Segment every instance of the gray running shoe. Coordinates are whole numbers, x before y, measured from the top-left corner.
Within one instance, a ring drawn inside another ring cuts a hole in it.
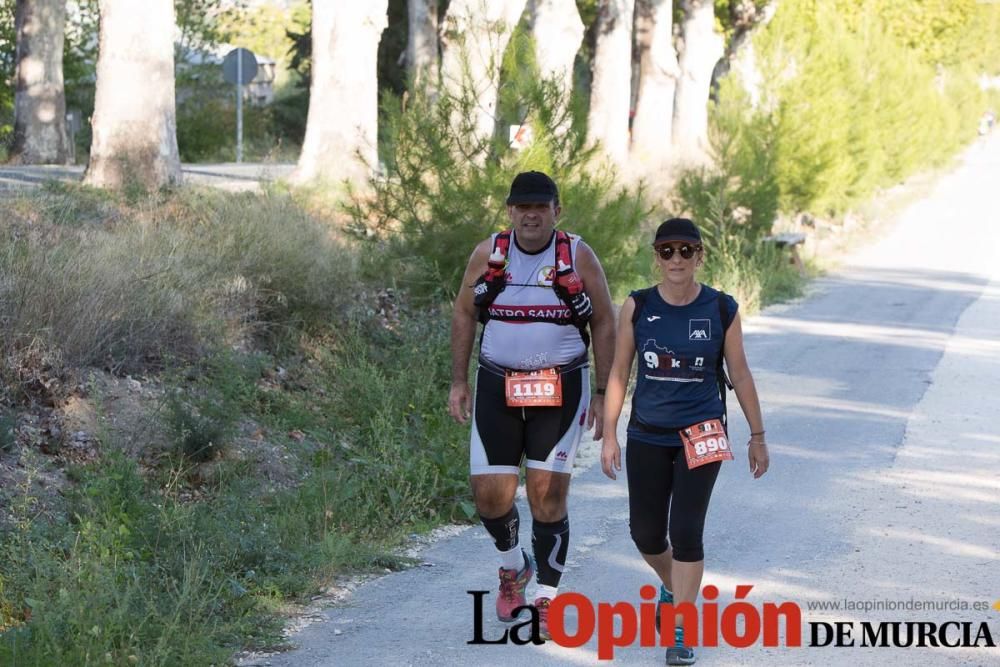
[[[693,649],[686,647],[669,647],[666,652],[666,665],[693,665],[696,661]]]
[[[696,660],[694,652],[692,648],[684,646],[683,628],[675,628],[675,645],[667,649],[665,659],[667,665],[690,665],[694,664]]]

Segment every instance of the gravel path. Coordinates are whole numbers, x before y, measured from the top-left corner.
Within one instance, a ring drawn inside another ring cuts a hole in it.
[[[1000,379],[1000,136],[970,148],[957,168],[937,181],[930,193],[901,212],[890,234],[850,258],[838,271],[814,283],[805,299],[766,310],[746,323],[746,348],[760,389],[773,460],[770,473],[753,482],[742,459],[725,465],[716,487],[706,529],[706,582],[720,587],[719,609],[733,600],[737,584],[752,584],[749,603],[794,601],[802,608],[802,648],[699,648],[698,665],[909,665],[922,660],[937,665],[1000,665],[1000,648],[915,648],[809,647],[810,623],[853,623],[853,640],[861,644],[861,621],[952,621],[986,625],[1000,644],[1000,611],[889,609],[910,600],[957,604],[992,603],[1000,597],[1000,439],[994,422]],[[491,606],[496,585],[496,558],[484,530],[475,526],[439,541],[422,554],[426,565],[369,581],[290,639],[298,648],[282,655],[249,657],[242,664],[306,667],[342,665],[581,665],[598,663],[595,640],[579,648],[501,645],[473,646],[472,590],[491,590],[486,603]],[[598,445],[586,444],[571,490],[572,543],[561,592],[578,591],[597,601],[637,600],[640,586],[653,580],[628,537],[625,481],[607,481],[596,464]],[[615,652],[616,664],[663,665],[663,649],[633,646]],[[810,611],[809,602],[881,603],[878,609]],[[733,438],[741,454],[748,431],[732,399]],[[497,639],[504,630],[487,608],[484,637]],[[521,542],[531,541],[526,520]],[[529,514],[521,497],[521,517]]]

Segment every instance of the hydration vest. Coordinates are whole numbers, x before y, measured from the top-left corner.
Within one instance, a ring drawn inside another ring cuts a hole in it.
[[[564,321],[555,321],[556,324],[576,326],[585,345],[589,347],[590,338],[586,328],[592,314],[592,309],[583,282],[575,271],[572,256],[570,235],[563,230],[555,230],[556,274],[553,278],[552,287],[561,301],[569,308],[570,316]],[[486,271],[474,287],[474,301],[478,311],[478,319],[485,326],[491,318],[489,311],[492,304],[506,285],[506,269],[513,230],[508,229],[496,234]],[[539,319],[538,321],[554,322],[549,319]]]

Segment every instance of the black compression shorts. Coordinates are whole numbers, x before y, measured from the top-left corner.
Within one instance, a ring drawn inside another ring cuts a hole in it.
[[[570,472],[585,427],[590,400],[589,367],[585,364],[562,374],[563,405],[559,407],[539,407],[513,408],[506,405],[504,376],[495,370],[480,365],[477,377],[470,448],[470,467],[472,475],[505,473],[517,474],[523,460],[527,467],[558,472]]]

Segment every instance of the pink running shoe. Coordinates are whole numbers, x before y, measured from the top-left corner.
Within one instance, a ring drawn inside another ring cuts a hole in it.
[[[510,622],[515,620],[514,610],[526,604],[525,590],[534,573],[534,567],[529,556],[524,553],[525,567],[519,572],[511,569],[499,568],[499,574],[500,584],[498,597],[496,603],[496,610],[498,619],[503,622]]]
[[[541,597],[535,599],[533,604],[538,613],[539,625],[539,633],[541,638],[548,640],[552,638],[548,627],[548,615],[551,599],[546,597]]]

